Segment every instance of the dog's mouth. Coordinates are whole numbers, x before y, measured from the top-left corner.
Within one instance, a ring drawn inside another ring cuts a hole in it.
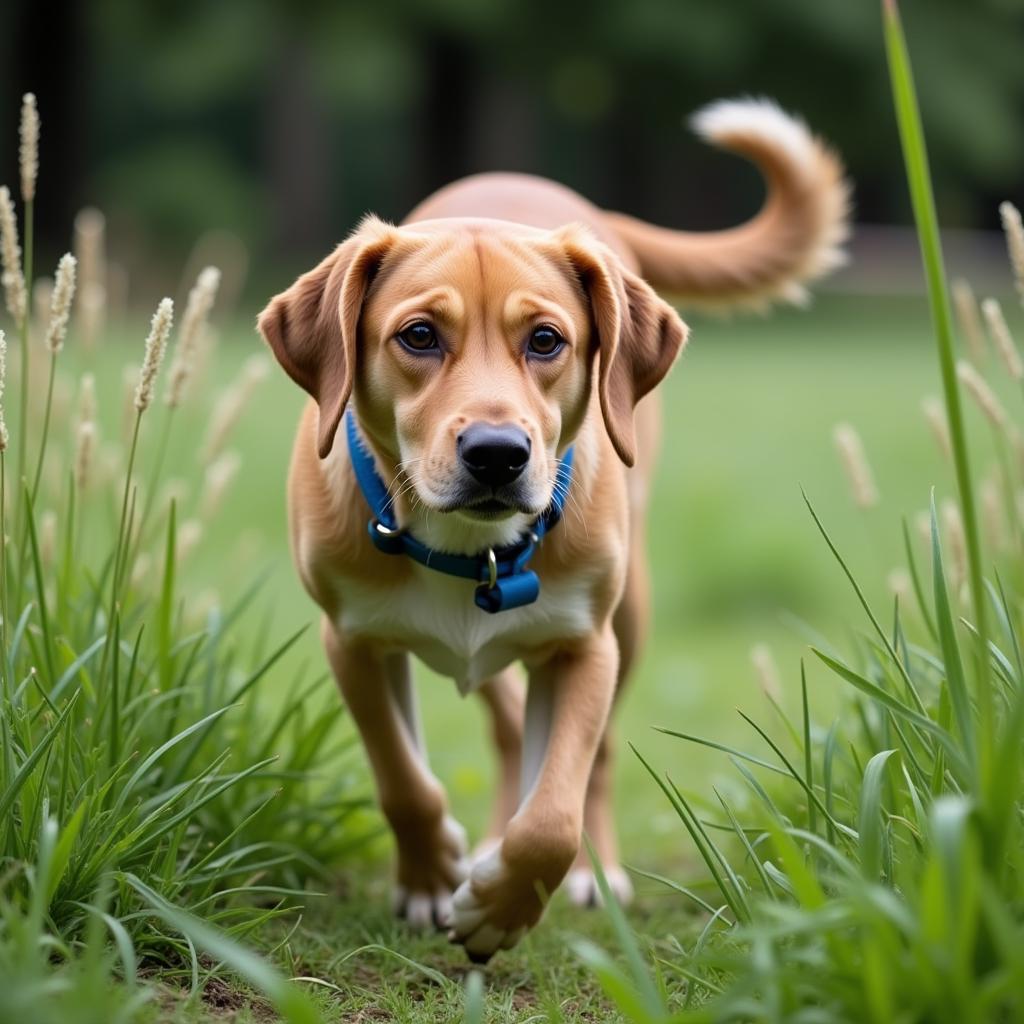
[[[459,512],[472,518],[487,521],[504,519],[522,510],[516,506],[500,499],[492,497],[466,504],[458,508]]]

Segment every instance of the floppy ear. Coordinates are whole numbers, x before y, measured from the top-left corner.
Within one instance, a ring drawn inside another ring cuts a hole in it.
[[[621,460],[631,467],[637,458],[633,411],[638,401],[664,378],[687,340],[688,329],[674,308],[660,298],[646,282],[625,268],[609,248],[591,237],[585,230],[572,227],[561,233],[561,243],[589,298],[597,340],[599,364],[598,383],[599,398],[606,429]]]
[[[314,398],[319,407],[318,449],[321,459],[328,455],[353,386],[359,318],[366,293],[380,263],[395,241],[396,230],[373,217],[365,219],[357,231],[314,269],[301,276],[289,289],[273,298],[258,318],[258,329],[288,375]]]

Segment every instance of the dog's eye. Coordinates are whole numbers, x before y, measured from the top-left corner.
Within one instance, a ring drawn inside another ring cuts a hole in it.
[[[422,352],[439,349],[439,345],[436,333],[431,325],[424,321],[416,321],[398,333],[397,338],[404,347],[415,352]]]
[[[549,326],[541,326],[534,330],[529,340],[527,348],[529,354],[540,357],[551,357],[561,350],[565,343],[565,339],[553,328]]]

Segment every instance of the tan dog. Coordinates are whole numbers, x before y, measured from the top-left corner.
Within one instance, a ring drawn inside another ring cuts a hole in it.
[[[837,159],[801,125],[767,101],[745,101],[712,105],[694,123],[705,138],[754,159],[767,179],[770,193],[759,216],[739,228],[697,235],[663,229],[598,209],[564,187],[525,175],[481,175],[446,186],[395,227],[369,216],[330,256],[267,305],[258,327],[288,374],[311,395],[296,438],[288,489],[293,554],[303,583],[322,611],[326,653],[362,737],[398,850],[397,910],[415,925],[445,927],[478,960],[511,946],[540,918],[545,900],[572,870],[569,893],[578,903],[596,902],[597,890],[580,842],[585,828],[615,891],[626,899],[630,884],[619,866],[610,806],[609,710],[635,658],[648,619],[643,507],[656,446],[657,414],[653,400],[637,404],[664,378],[686,341],[687,328],[652,286],[685,301],[742,304],[801,299],[803,283],[836,265],[845,228],[848,194]],[[469,867],[465,835],[449,814],[443,787],[429,771],[410,676],[410,653],[484,698],[492,712],[502,778],[491,834]],[[375,513],[356,478],[343,418],[348,408],[358,450],[389,490],[396,529],[436,555],[479,556],[484,589],[495,583],[489,553],[523,540],[556,498],[566,500],[564,517],[537,546],[529,565],[541,582],[534,602],[490,615],[474,603],[475,583],[378,549],[366,528]],[[554,493],[559,464],[573,447],[568,496]],[[522,661],[530,676],[525,705],[512,665]]]

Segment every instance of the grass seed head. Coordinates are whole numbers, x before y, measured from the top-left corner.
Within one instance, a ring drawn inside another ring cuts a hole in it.
[[[78,272],[79,284],[76,311],[77,324],[84,347],[92,348],[103,330],[107,309],[107,269],[105,251],[105,218],[101,210],[88,206],[78,213],[74,222],[73,250],[78,262]]]
[[[27,310],[27,298],[14,204],[9,189],[3,185],[0,189],[0,263],[2,263],[2,281],[7,309],[19,328],[24,320]]]
[[[62,349],[66,335],[75,288],[77,260],[68,252],[60,259],[57,270],[51,300],[50,318],[46,338],[46,344],[49,351],[55,355]]]
[[[923,509],[917,512],[914,519],[915,527],[926,549],[930,552],[931,546],[931,520],[930,511]]]
[[[219,456],[206,469],[203,493],[201,501],[201,517],[207,521],[215,517],[221,506],[225,494],[238,471],[241,461],[240,457],[236,452],[228,451]]]
[[[768,645],[762,643],[754,646],[750,653],[750,659],[755,671],[759,686],[765,695],[776,701],[780,700],[782,690],[779,672],[772,651]]]
[[[143,412],[151,403],[155,382],[163,359],[173,322],[173,301],[169,298],[164,298],[159,304],[151,322],[151,329],[146,341],[144,358],[134,396],[134,406],[138,413]]]
[[[195,371],[198,351],[207,321],[215,301],[221,277],[220,270],[211,266],[202,270],[189,294],[184,314],[182,318],[175,355],[171,365],[165,401],[168,406],[175,408],[180,404],[188,384]]]
[[[951,458],[952,450],[947,418],[943,402],[935,396],[928,396],[922,400],[921,407],[927,423],[940,450],[947,459]]]
[[[193,518],[183,521],[178,529],[176,544],[176,556],[179,561],[185,561],[200,543],[203,535],[203,526],[199,520]]]
[[[946,539],[948,575],[952,594],[964,599],[963,591],[968,577],[968,566],[966,542],[963,524],[959,507],[956,501],[948,498],[941,502],[940,514]]]
[[[865,454],[862,442],[857,432],[851,425],[843,423],[836,426],[834,433],[834,439],[850,488],[852,497],[856,505],[864,510],[876,506],[879,498],[873,475]]]
[[[982,312],[993,344],[1009,376],[1016,381],[1024,380],[1024,364],[1014,342],[999,302],[993,298],[987,298],[982,303]]]
[[[981,365],[985,358],[984,338],[979,317],[977,302],[973,290],[965,279],[957,279],[952,282],[951,289],[957,320],[971,359],[976,365]]]
[[[86,492],[90,482],[97,437],[96,425],[94,421],[84,421],[79,423],[76,432],[76,440],[74,470],[76,486],[80,494]]]
[[[221,453],[230,434],[259,383],[269,374],[269,364],[265,357],[259,355],[250,357],[245,363],[240,378],[223,392],[212,413],[203,448],[203,460],[210,463]]]
[[[96,421],[98,408],[95,377],[92,373],[87,373],[82,376],[80,388],[78,416],[79,422]]]
[[[157,498],[158,507],[169,509],[172,502],[179,510],[191,495],[191,486],[188,480],[182,477],[170,477],[165,481]]]
[[[147,589],[150,582],[153,565],[153,560],[150,554],[142,551],[134,560],[130,579],[132,589],[138,591]]]
[[[1024,304],[1024,226],[1022,222],[1020,211],[1011,203],[1007,201],[1000,205],[999,210],[1004,231],[1006,238],[1009,257],[1017,291],[1023,306]]]
[[[29,203],[34,200],[39,166],[39,151],[40,121],[34,93],[26,93],[23,97],[21,112],[19,157],[21,182],[21,194],[24,202]]]
[[[904,567],[897,567],[890,571],[886,581],[889,592],[899,601],[901,608],[909,603],[912,591],[912,581],[909,571]]]
[[[57,547],[57,519],[56,512],[51,509],[46,509],[41,514],[39,524],[39,540],[40,558],[44,565],[54,565]]]
[[[970,363],[960,359],[957,364],[957,373],[960,380],[981,411],[994,427],[1005,432],[1008,426],[1008,419],[1004,408],[987,382]]]
[[[997,551],[1004,549],[1006,539],[1004,518],[1002,490],[997,476],[991,474],[980,483],[980,496],[982,515],[982,522],[991,547]]]

